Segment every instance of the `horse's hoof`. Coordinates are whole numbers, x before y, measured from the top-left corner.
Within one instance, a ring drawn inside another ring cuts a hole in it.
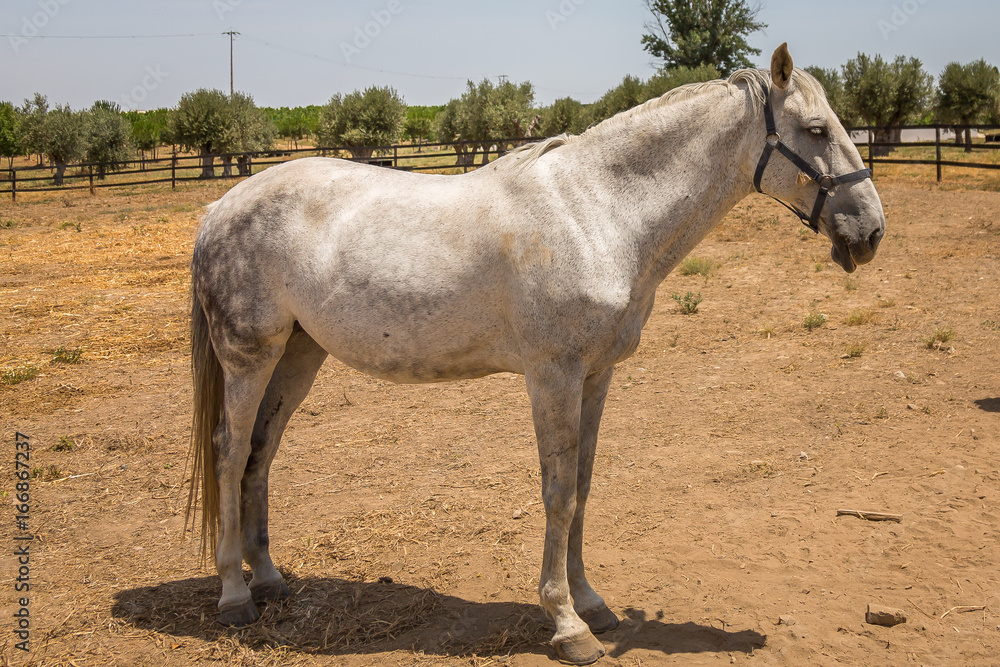
[[[291,596],[291,591],[283,580],[279,580],[271,583],[250,587],[253,602],[266,602],[283,600]]]
[[[578,614],[583,621],[586,622],[593,634],[599,634],[609,632],[615,630],[619,625],[619,619],[606,605],[598,608],[580,613]]]
[[[221,625],[235,627],[240,627],[248,625],[256,621],[260,615],[253,601],[248,600],[244,602],[220,608],[218,617],[218,621]]]
[[[573,665],[590,665],[606,654],[603,644],[588,631],[582,634],[560,640],[553,640],[553,644],[556,650],[557,656],[561,662]]]

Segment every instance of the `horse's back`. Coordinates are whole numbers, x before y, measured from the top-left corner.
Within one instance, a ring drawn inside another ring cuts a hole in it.
[[[337,160],[316,158],[300,160],[267,170],[235,187],[208,212],[198,236],[193,265],[195,288],[206,305],[225,312],[227,321],[246,322],[257,330],[285,332],[296,322],[335,357],[370,374],[398,381],[430,381],[479,376],[502,370],[520,370],[509,329],[507,276],[504,263],[496,250],[498,234],[482,204],[491,197],[466,185],[471,179],[421,176]]]

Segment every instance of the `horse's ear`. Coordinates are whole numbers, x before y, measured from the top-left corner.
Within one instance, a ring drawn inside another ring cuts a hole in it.
[[[782,43],[775,51],[772,57],[770,70],[773,83],[778,89],[785,89],[789,85],[794,67],[792,58],[787,47],[787,43]]]

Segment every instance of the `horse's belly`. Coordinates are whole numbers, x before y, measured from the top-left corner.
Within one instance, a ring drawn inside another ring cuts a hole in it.
[[[332,321],[300,322],[304,329],[333,356],[347,365],[371,376],[399,383],[423,383],[475,378],[499,372],[524,372],[503,328],[499,322],[476,326],[467,320],[432,319],[416,322],[409,318],[367,317],[362,313],[351,317],[339,317]]]

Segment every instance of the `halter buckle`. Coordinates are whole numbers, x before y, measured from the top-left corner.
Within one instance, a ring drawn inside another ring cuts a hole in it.
[[[817,181],[820,188],[828,191],[832,190],[835,186],[836,181],[834,177],[828,174],[821,176]]]
[[[781,136],[777,132],[773,132],[775,133],[768,134],[765,140],[772,148],[776,148],[779,143],[781,143]]]

